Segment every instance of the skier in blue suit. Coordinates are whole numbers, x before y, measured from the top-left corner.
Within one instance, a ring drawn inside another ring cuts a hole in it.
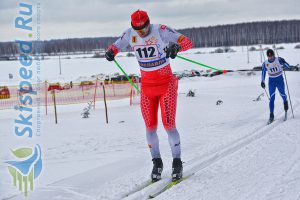
[[[268,72],[269,78],[269,88],[270,100],[269,104],[270,112],[270,116],[269,123],[273,122],[274,118],[274,110],[275,92],[276,88],[277,88],[283,100],[284,104],[284,109],[286,113],[288,109],[288,104],[287,97],[285,91],[285,86],[284,79],[282,75],[283,71],[283,67],[285,68],[289,68],[289,65],[283,58],[279,57],[275,57],[274,51],[271,49],[267,49],[267,54],[268,60],[265,61],[262,65],[262,74],[261,87],[265,89],[265,80],[266,72]]]

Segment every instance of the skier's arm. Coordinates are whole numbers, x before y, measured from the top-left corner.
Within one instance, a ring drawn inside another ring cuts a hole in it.
[[[177,43],[178,41],[178,43],[181,47],[180,52],[183,51],[185,51],[191,48],[192,48],[193,44],[191,40],[187,37],[183,35],[181,35],[178,39]]]
[[[180,45],[180,50],[178,51],[185,51],[191,48],[192,48],[193,45],[191,40],[187,37],[178,32],[171,28],[164,25],[161,25],[159,29],[159,33],[162,39],[165,43],[174,43]]]
[[[112,61],[114,58],[122,49],[127,47],[128,45],[129,47],[129,37],[131,29],[129,29],[122,33],[121,37],[120,37],[111,45],[108,48],[105,55],[107,59],[107,60]]]
[[[285,68],[289,69],[290,67],[290,66],[283,58],[279,57],[278,57],[280,64],[284,66],[284,68]]]
[[[262,68],[262,77],[261,82],[264,83],[265,81],[266,73],[267,69],[266,68],[265,63],[263,63]]]

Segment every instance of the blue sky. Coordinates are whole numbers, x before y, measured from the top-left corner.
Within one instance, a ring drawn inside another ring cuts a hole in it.
[[[191,27],[195,27],[236,23],[243,22],[273,20],[292,19],[300,19],[300,0],[195,0],[162,0],[160,1],[150,0],[70,0],[40,0],[42,17],[41,28],[41,39],[52,39],[65,38],[84,37],[119,36],[123,31],[130,26],[130,14],[137,9],[146,10],[150,17],[151,22],[165,24],[177,29]],[[18,12],[18,3],[23,2],[30,2],[34,4],[37,0],[32,1],[0,0],[0,41],[10,41],[20,37],[21,32],[14,28],[14,20]]]

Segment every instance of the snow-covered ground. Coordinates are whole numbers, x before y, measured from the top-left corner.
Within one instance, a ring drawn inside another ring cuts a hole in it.
[[[287,72],[288,81],[294,109],[295,119],[293,119],[290,111],[287,122],[283,122],[283,107],[281,98],[277,95],[276,99],[275,122],[267,127],[266,124],[269,114],[267,98],[265,94],[261,101],[252,101],[265,91],[260,88],[260,72],[249,76],[244,72],[235,72],[210,78],[206,77],[187,78],[180,80],[177,117],[177,126],[181,136],[184,175],[194,174],[191,177],[161,194],[155,199],[220,200],[234,199],[239,200],[279,200],[300,200],[300,105],[300,72]],[[91,112],[90,118],[82,119],[80,114],[86,105],[82,104],[58,107],[58,125],[54,124],[54,111],[49,108],[47,117],[42,107],[42,135],[31,140],[13,135],[14,120],[18,113],[13,110],[0,110],[0,199],[10,199],[51,200],[56,199],[81,200],[118,199],[137,200],[146,199],[170,178],[172,158],[166,134],[160,121],[158,131],[164,167],[163,180],[144,188],[148,183],[152,165],[150,154],[146,142],[145,129],[140,110],[139,105],[129,106],[129,99],[108,102],[108,111],[109,123],[105,124],[104,102],[97,102],[96,109]],[[29,146],[36,143],[41,145],[43,156],[43,170],[41,176],[35,181],[35,190],[25,198],[12,183],[12,179],[4,162],[13,158],[9,150],[25,145]],[[251,52],[249,66],[245,52],[240,51],[227,54],[186,54],[186,56],[212,66],[229,69],[251,68],[260,64],[259,52]],[[101,59],[70,59],[64,68],[63,79],[76,78],[81,75],[89,76],[93,74],[117,72],[114,65]],[[278,52],[292,64],[300,63],[299,50],[293,49],[294,45],[286,45],[284,50]],[[16,74],[17,62],[0,62],[1,82],[9,71]],[[135,72],[136,61],[132,58],[120,57],[119,60],[128,72]],[[178,59],[172,62],[174,71],[179,71],[189,67],[193,69],[198,68]],[[57,71],[52,67],[43,69],[43,77],[50,80],[57,78]],[[189,89],[196,90],[196,98],[185,97]],[[45,61],[44,67],[58,61],[54,59]],[[220,106],[215,105],[218,100],[224,101]],[[192,51],[205,51],[201,49]]]
[[[245,73],[237,72],[211,78],[200,77],[180,80],[177,120],[177,125],[181,134],[184,166],[185,174],[196,173],[188,179],[160,195],[156,199],[244,199],[294,199],[300,199],[300,137],[299,133],[300,125],[299,115],[300,109],[300,73],[291,71],[287,73],[293,104],[295,119],[292,119],[290,112],[288,121],[282,123],[283,113],[283,107],[281,98],[276,98],[276,120],[272,125],[266,126],[268,115],[268,101],[265,95],[261,101],[253,101],[259,95],[264,92],[260,87],[260,74],[249,76]],[[172,161],[166,134],[160,124],[159,133],[162,155],[165,167],[162,180],[145,189],[141,189],[148,182],[152,164],[145,139],[145,130],[141,115],[139,105],[128,107],[129,99],[109,102],[109,124],[105,124],[105,116],[102,103],[98,102],[97,109],[91,113],[91,117],[87,119],[82,119],[80,113],[84,105],[62,106],[58,107],[59,119],[58,125],[54,124],[53,110],[46,116],[42,114],[42,136],[35,139],[42,147],[44,163],[44,168],[41,177],[37,180],[35,191],[29,194],[28,198],[23,197],[12,184],[11,179],[4,164],[0,165],[0,198],[5,199],[120,199],[145,199],[170,177]],[[12,135],[13,119],[17,113],[10,110],[1,111],[0,159],[5,161],[11,158],[9,149],[25,143],[25,139],[17,139]],[[196,97],[192,98],[185,97],[188,89],[196,89]],[[224,103],[216,107],[216,101],[220,99]]]

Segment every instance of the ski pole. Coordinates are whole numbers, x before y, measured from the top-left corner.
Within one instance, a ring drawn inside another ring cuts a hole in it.
[[[275,43],[273,46],[276,52],[278,57],[279,57],[279,56]]]
[[[292,115],[294,120],[294,116],[292,104],[291,100],[290,95],[288,84],[285,71],[283,68],[284,78],[285,76],[285,81],[287,88],[289,100],[291,107]],[[278,57],[279,57],[279,55],[276,47],[274,43],[274,47]]]
[[[266,94],[269,100],[270,100],[270,98],[265,88],[264,89]]]
[[[199,65],[203,67],[209,68],[210,69],[215,70],[219,72],[222,72],[224,74],[228,73],[226,72],[228,71],[224,70],[217,69],[213,67],[206,65],[190,59],[177,55],[177,57],[186,61]]]
[[[261,52],[263,56],[263,59],[266,60],[265,57],[264,51],[261,46]]]
[[[137,87],[135,83],[132,82],[132,81],[127,74],[122,68],[116,60],[114,60],[114,62],[126,77],[128,80],[132,85],[138,92],[139,94],[140,92],[140,91],[138,87]]]
[[[288,84],[286,76],[285,70],[283,70],[285,78],[285,80],[288,92],[290,104],[291,105],[291,109],[293,117],[294,118],[293,108],[291,100],[290,95]]]

